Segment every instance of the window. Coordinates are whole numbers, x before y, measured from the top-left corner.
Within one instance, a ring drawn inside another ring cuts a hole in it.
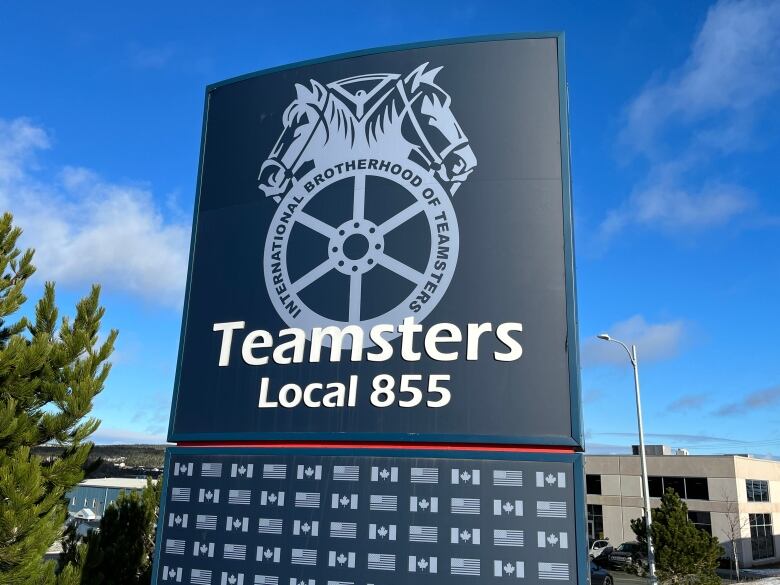
[[[594,539],[603,538],[603,509],[601,505],[597,505],[587,504],[587,518],[588,536]]]
[[[650,497],[662,497],[666,490],[670,488],[674,490],[681,498],[686,499],[709,500],[707,477],[690,477],[650,476],[648,479]]]
[[[761,480],[751,480],[746,480],[747,496],[748,501],[753,502],[769,502],[768,483],[769,482]]]
[[[772,558],[775,554],[772,529],[771,514],[767,513],[763,514],[749,514],[752,556],[754,560]]]
[[[697,528],[706,532],[710,535],[712,535],[711,515],[710,512],[693,511],[689,511],[688,514],[689,519],[693,522],[696,527]]]
[[[593,474],[586,474],[586,494],[600,495],[602,494],[601,475]]]

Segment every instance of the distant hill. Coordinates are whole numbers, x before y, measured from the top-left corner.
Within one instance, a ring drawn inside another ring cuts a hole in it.
[[[88,473],[87,478],[111,477],[158,476],[162,473],[166,445],[96,445],[91,452],[88,462],[88,468],[100,460],[100,464]],[[33,449],[35,453],[44,457],[56,456],[62,450],[58,446],[45,446]]]

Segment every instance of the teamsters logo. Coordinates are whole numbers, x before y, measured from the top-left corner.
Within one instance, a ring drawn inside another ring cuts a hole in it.
[[[399,324],[412,314],[419,323],[429,314],[445,294],[457,263],[459,242],[457,218],[450,198],[476,167],[476,158],[452,111],[450,97],[434,80],[441,67],[430,69],[427,62],[405,76],[392,73],[369,74],[339,80],[325,85],[311,79],[309,88],[296,83],[297,97],[283,113],[283,130],[259,173],[260,190],[278,205],[267,235],[263,263],[266,285],[276,311],[289,326],[311,333],[313,327],[359,325],[364,331],[381,324]],[[297,223],[317,233],[327,242],[327,253],[318,265],[291,279],[290,256],[297,251],[294,242]],[[414,262],[391,255],[386,244],[395,229],[422,225],[431,247],[417,251],[427,257]],[[321,199],[350,190],[353,205],[348,219],[336,227],[318,217],[313,208],[323,209]],[[333,310],[340,300],[305,293],[322,278],[331,278],[334,270],[346,276],[349,283],[342,310]],[[363,301],[366,279],[376,279],[402,279],[401,287],[388,282],[387,290],[405,291],[377,310],[376,303]],[[378,189],[384,197],[399,196],[403,205],[391,216],[375,222],[365,210]],[[367,335],[363,340],[364,348],[375,344]],[[386,336],[388,340],[400,334],[394,330]]]

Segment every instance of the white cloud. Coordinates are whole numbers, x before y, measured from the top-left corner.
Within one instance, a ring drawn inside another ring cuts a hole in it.
[[[0,121],[0,206],[14,213],[16,223],[24,229],[23,245],[36,248],[35,262],[39,277],[66,285],[83,285],[98,281],[108,289],[126,292],[169,306],[180,306],[186,277],[189,242],[189,225],[179,219],[172,221],[166,218],[147,187],[107,181],[91,170],[79,167],[65,167],[52,174],[35,167],[35,153],[50,146],[49,137],[43,129],[24,119],[9,121]]]
[[[619,141],[631,152],[643,156],[649,163],[648,172],[633,190],[624,204],[610,211],[600,226],[599,235],[604,242],[630,226],[660,228],[669,232],[722,226],[747,212],[752,207],[753,197],[744,187],[717,179],[732,152],[755,147],[754,130],[762,115],[774,115],[773,107],[765,107],[780,88],[780,0],[722,0],[711,7],[684,63],[676,69],[656,77],[628,105]]]
[[[89,438],[97,444],[157,444],[166,443],[167,438],[165,434],[144,433],[122,428],[100,428]]]
[[[613,324],[605,331],[613,337],[629,345],[633,344],[637,345],[638,358],[641,362],[658,361],[674,357],[678,354],[685,339],[687,331],[685,323],[680,320],[661,323],[649,323],[640,315],[636,315],[624,320]],[[628,357],[625,351],[616,344],[596,339],[592,336],[582,344],[582,354],[581,358],[583,367],[602,365],[627,365]]]

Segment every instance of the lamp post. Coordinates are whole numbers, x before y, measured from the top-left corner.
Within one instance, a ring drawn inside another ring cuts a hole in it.
[[[638,425],[640,458],[643,489],[643,496],[645,512],[649,579],[651,583],[655,583],[655,565],[653,548],[652,543],[651,528],[652,522],[647,467],[644,441],[643,422],[641,406],[639,378],[638,373],[638,363],[636,345],[631,344],[631,349],[624,343],[618,340],[611,338],[607,333],[603,333],[596,336],[599,339],[616,343],[625,349],[628,355],[633,368],[634,376],[636,405]]]

